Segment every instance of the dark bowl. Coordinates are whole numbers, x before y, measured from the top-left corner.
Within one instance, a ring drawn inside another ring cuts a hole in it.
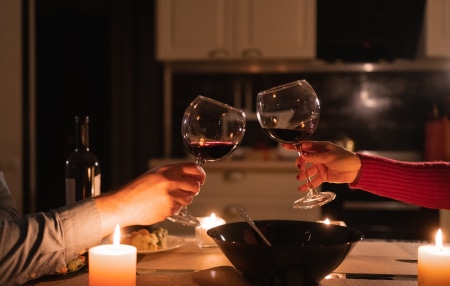
[[[362,240],[364,236],[361,232],[348,227],[314,222],[282,220],[262,220],[254,222],[271,242],[272,246],[267,246],[247,223],[243,222],[229,223],[209,229],[207,233],[215,242],[232,264],[249,280],[264,285],[318,285],[320,281],[338,267],[358,241]]]

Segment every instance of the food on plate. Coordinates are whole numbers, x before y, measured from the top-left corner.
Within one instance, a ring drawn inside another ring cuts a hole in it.
[[[86,261],[86,257],[82,255],[80,255],[68,261],[67,265],[58,270],[58,273],[61,274],[65,274],[69,272],[70,271],[75,271],[84,266]]]
[[[147,230],[149,229],[142,228],[136,231],[131,232],[129,235],[124,237],[121,242],[124,244],[132,245],[136,247],[138,251],[154,251],[163,249],[167,248],[167,240],[168,232],[166,228],[158,227],[153,229]]]
[[[151,233],[153,233],[157,236],[158,240],[158,245],[159,245],[161,249],[163,249],[167,248],[167,242],[168,230],[164,228],[160,227],[157,227],[153,229],[152,228]]]

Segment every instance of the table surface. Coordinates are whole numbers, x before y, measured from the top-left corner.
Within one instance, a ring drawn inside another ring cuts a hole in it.
[[[201,285],[216,286],[226,285],[245,286],[250,285],[232,265],[217,247],[207,248],[198,248],[193,237],[187,237],[184,244],[178,248],[167,251],[138,256],[137,269],[137,285]],[[321,281],[320,286],[334,286],[347,285],[351,286],[368,285],[390,285],[395,286],[399,285],[406,286],[417,285],[417,249],[423,242],[364,240],[359,242],[343,262],[330,277]],[[66,277],[46,277],[29,282],[25,285],[51,286],[56,285],[73,286],[88,285],[88,272],[81,271],[75,275]]]

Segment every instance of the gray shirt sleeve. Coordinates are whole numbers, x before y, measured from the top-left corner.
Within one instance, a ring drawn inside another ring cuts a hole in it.
[[[19,217],[19,213],[16,207],[15,202],[6,183],[4,176],[2,172],[0,172],[0,219],[9,218]]]
[[[4,218],[6,216],[0,217],[0,285],[17,285],[46,274],[53,273],[64,267],[69,260],[93,246],[101,242],[101,224],[100,217],[93,198],[89,198],[68,207],[63,207],[43,213],[38,213],[21,217]],[[12,212],[9,206],[2,203],[4,198],[1,194],[0,211]],[[0,176],[0,185],[7,186],[2,176]]]

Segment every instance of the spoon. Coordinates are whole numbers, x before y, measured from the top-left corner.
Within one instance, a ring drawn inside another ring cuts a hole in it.
[[[256,231],[256,232],[268,246],[272,246],[268,239],[265,236],[256,225],[253,220],[248,214],[244,208],[239,206],[235,208],[239,215],[249,224],[252,229]]]

